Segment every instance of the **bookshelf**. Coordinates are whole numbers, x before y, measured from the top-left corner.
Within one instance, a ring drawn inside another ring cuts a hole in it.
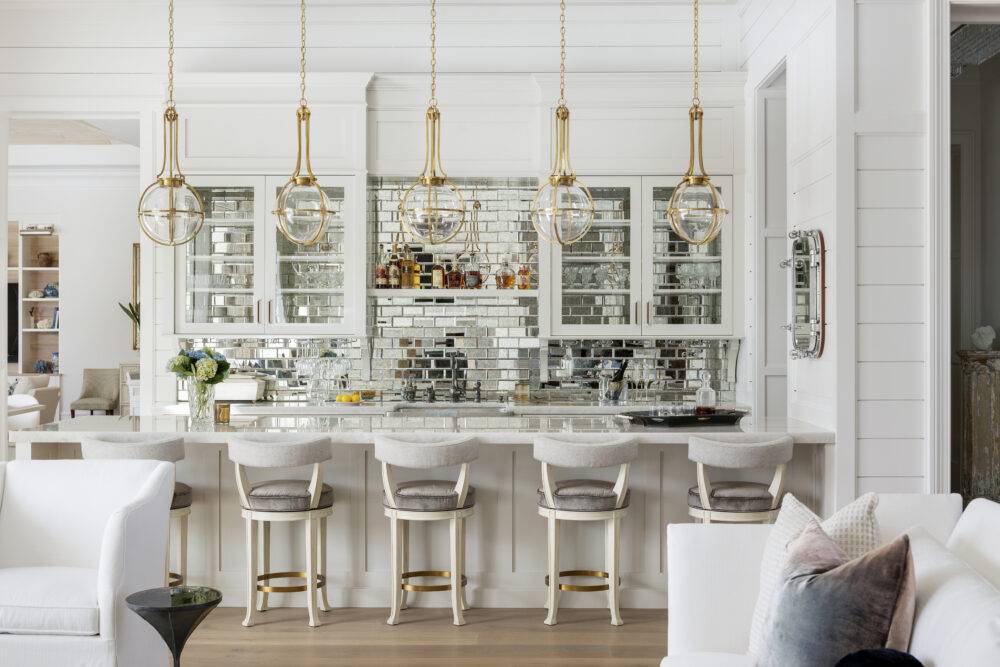
[[[59,286],[60,272],[59,264],[60,256],[59,236],[52,225],[32,228],[13,221],[8,223],[7,282],[18,284],[18,361],[16,365],[8,364],[9,371],[17,373],[36,373],[35,364],[39,360],[51,363],[60,350],[60,328],[59,315],[60,295],[46,294],[46,287],[50,285]]]

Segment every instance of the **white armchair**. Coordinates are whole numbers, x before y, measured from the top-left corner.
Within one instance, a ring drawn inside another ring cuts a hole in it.
[[[167,666],[170,661],[168,650],[154,630],[124,605],[124,598],[132,592],[163,585],[169,512],[174,484],[174,466],[164,462],[102,460],[98,461],[18,461],[0,465],[0,665],[39,666]]]

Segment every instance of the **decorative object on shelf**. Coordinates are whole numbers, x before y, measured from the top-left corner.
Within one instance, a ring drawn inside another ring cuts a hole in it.
[[[52,319],[48,318],[41,318],[36,321],[35,329],[53,329],[52,323],[53,323]]]
[[[38,236],[53,235],[55,232],[54,225],[48,224],[29,223],[19,227],[18,232],[20,236]]]
[[[689,110],[689,132],[690,148],[688,168],[680,183],[676,186],[671,197],[667,214],[674,232],[683,240],[694,245],[703,245],[715,240],[728,213],[722,195],[712,182],[704,167],[703,152],[703,110],[700,104],[699,87],[699,0],[693,0],[694,21],[693,42],[693,90],[692,105]],[[695,175],[696,155],[699,173]]]
[[[215,385],[225,380],[229,373],[230,365],[224,356],[207,347],[197,350],[182,350],[168,363],[168,370],[187,383],[189,410],[192,422],[203,423],[212,422],[214,418],[214,401]]]
[[[984,351],[990,350],[996,336],[996,332],[992,326],[987,325],[979,327],[973,331],[970,337],[973,345],[977,350]]]
[[[495,277],[497,289],[509,290],[515,288],[515,274],[508,259],[504,258],[501,263],[500,267],[496,272]]]
[[[560,94],[555,111],[555,153],[551,175],[538,190],[531,206],[531,221],[540,238],[548,242],[564,246],[572,244],[582,238],[592,226],[595,212],[594,202],[590,192],[577,178],[571,166],[569,144],[569,123],[570,113],[565,100],[566,48],[566,1],[560,0]]]
[[[275,213],[277,217],[279,229],[288,240],[301,246],[316,243],[334,217],[327,195],[320,186],[311,166],[310,151],[310,112],[305,95],[306,49],[306,33],[305,0],[300,0],[300,100],[296,114],[297,132],[297,154],[295,167],[290,178],[278,195]],[[305,173],[302,174],[303,156]]]
[[[160,245],[175,246],[187,243],[197,235],[203,224],[205,217],[203,201],[195,189],[186,183],[179,164],[178,135],[178,114],[175,108],[173,74],[174,34],[174,0],[168,0],[168,97],[163,117],[163,159],[161,169],[154,182],[147,187],[140,197],[138,209],[138,219],[140,227],[151,240]]]
[[[479,217],[483,204],[476,198],[472,203],[469,226],[467,227],[466,240],[462,253],[470,258],[466,273],[473,269],[479,273],[479,279],[471,278],[474,284],[466,286],[472,288],[479,288],[492,271],[488,255],[482,250],[480,232]]]
[[[53,254],[49,252],[43,251],[36,254],[37,266],[45,268],[49,268],[54,266],[55,260]]]
[[[53,373],[53,363],[45,360],[40,359],[35,361],[34,368],[34,372],[40,374],[49,374]]]
[[[230,422],[231,410],[230,403],[226,402],[217,402],[214,407],[214,421],[218,424],[229,424]]]
[[[44,291],[35,289],[37,290],[31,290],[28,294],[28,298],[35,299],[39,299],[44,298]]]
[[[425,117],[425,133],[426,151],[423,172],[405,192],[399,206],[400,218],[407,231],[416,239],[427,244],[445,243],[455,237],[464,225],[466,213],[464,198],[458,188],[449,182],[447,176],[440,163],[441,129],[441,115],[437,106],[436,89],[436,0],[430,0],[431,28],[430,37],[431,71],[430,98]]]
[[[52,283],[48,283],[43,289],[43,294],[45,298],[57,298],[59,295],[59,291],[58,284]]]
[[[792,332],[792,346],[791,355],[792,359],[817,358],[823,354],[825,339],[825,248],[823,234],[818,230],[794,230],[787,235],[792,239],[792,258],[781,262],[782,267],[791,269],[791,291],[793,322],[786,327]]]

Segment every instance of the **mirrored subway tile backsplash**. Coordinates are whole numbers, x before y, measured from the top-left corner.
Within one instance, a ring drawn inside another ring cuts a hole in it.
[[[630,360],[629,376],[635,386],[657,400],[690,400],[708,373],[721,402],[734,402],[739,340],[539,339],[534,299],[502,296],[496,297],[413,299],[413,304],[402,305],[399,298],[375,299],[373,336],[364,338],[193,338],[181,340],[183,347],[214,347],[226,356],[236,371],[254,372],[267,378],[266,399],[276,401],[306,401],[310,382],[314,383],[312,398],[334,395],[341,383],[331,378],[314,378],[319,372],[307,362],[324,356],[346,360],[349,388],[379,391],[385,400],[398,400],[404,380],[412,377],[418,389],[417,399],[425,398],[427,386],[434,385],[440,399],[445,401],[452,382],[453,363],[471,391],[477,381],[481,382],[484,400],[510,395],[517,383],[528,382],[535,398],[553,402],[594,400],[596,393],[597,369],[602,359]],[[396,324],[395,317],[435,320],[432,325]],[[421,310],[407,315],[394,315],[396,308]],[[565,352],[568,348],[573,362],[568,376]]]

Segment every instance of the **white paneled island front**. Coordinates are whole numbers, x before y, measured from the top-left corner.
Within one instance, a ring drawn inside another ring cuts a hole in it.
[[[539,466],[532,456],[532,440],[538,433],[633,433],[641,448],[632,469],[630,510],[622,525],[622,607],[666,607],[666,524],[687,521],[687,490],[695,484],[695,467],[687,458],[687,442],[690,435],[740,431],[792,436],[795,446],[786,489],[820,512],[832,509],[834,433],[805,423],[786,420],[758,423],[748,417],[735,427],[642,428],[613,415],[408,416],[393,413],[376,415],[330,416],[235,415],[232,423],[193,430],[185,417],[81,417],[11,434],[16,459],[79,457],[79,442],[91,434],[113,432],[179,434],[186,440],[186,458],[177,464],[177,479],[193,487],[193,505],[190,520],[188,582],[216,587],[224,593],[223,606],[245,605],[245,541],[233,467],[227,456],[227,438],[242,432],[312,432],[331,436],[334,456],[325,466],[324,480],[334,488],[334,509],[328,533],[328,594],[333,607],[389,606],[389,530],[383,513],[380,468],[372,453],[375,433],[427,431],[475,433],[482,443],[480,458],[472,465],[471,484],[477,488],[477,512],[468,522],[467,566],[469,603],[474,607],[542,607],[545,600],[546,541],[545,522],[537,513]],[[562,526],[561,569],[602,569],[604,553],[603,526],[582,524]],[[447,526],[413,525],[410,566],[414,569],[446,569],[449,561]],[[303,569],[306,541],[301,527],[273,526],[271,571]],[[606,607],[605,595],[564,593],[562,606]],[[409,602],[418,606],[449,606],[447,594],[418,592]],[[261,478],[308,477],[305,468],[286,471],[257,471]],[[303,605],[302,595],[272,595],[272,605]],[[559,470],[558,478],[595,476],[587,470]],[[765,482],[770,472],[759,471],[744,478]],[[407,476],[400,470],[399,479],[428,478],[427,472]],[[716,472],[720,479],[741,479],[740,475]],[[603,471],[612,480],[614,471]]]

